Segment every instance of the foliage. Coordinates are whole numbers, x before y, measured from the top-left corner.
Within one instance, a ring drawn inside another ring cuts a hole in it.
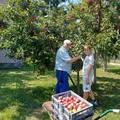
[[[2,10],[1,14],[2,18],[7,25],[7,28],[1,30],[0,35],[1,33],[1,41],[0,48],[4,48],[9,50],[9,55],[12,57],[16,57],[25,61],[29,63],[34,63],[35,68],[40,72],[44,72],[45,68],[54,68],[55,54],[57,49],[62,43],[64,39],[69,39],[72,41],[73,45],[71,53],[72,56],[76,56],[78,54],[82,54],[83,50],[82,46],[86,43],[90,43],[93,47],[95,51],[103,60],[105,56],[109,57],[114,56],[118,57],[120,45],[119,32],[119,28],[118,23],[119,19],[118,14],[119,14],[118,10],[119,6],[114,8],[114,2],[110,0],[111,4],[109,6],[105,6],[104,3],[99,0],[93,0],[90,4],[84,0],[81,4],[69,4],[66,9],[62,6],[60,7],[56,7],[58,5],[58,1],[55,1],[55,7],[50,7],[48,3],[50,1],[42,1],[24,0],[26,1],[18,0],[9,0],[5,7]],[[50,3],[52,4],[52,0]]]
[[[82,4],[78,6],[77,5],[75,6],[72,5],[72,10],[73,12],[70,11],[70,15],[74,13],[75,20],[80,20],[76,27],[79,31],[79,33],[77,33],[78,38],[80,38],[77,41],[78,44],[80,40],[82,44],[88,43],[92,45],[94,49],[97,54],[97,58],[98,56],[104,60],[105,61],[109,58],[115,56],[117,57],[119,55],[119,51],[120,47],[119,48],[120,42],[120,36],[119,32],[120,30],[118,26],[119,26],[118,20],[119,22],[118,13],[119,15],[118,10],[119,6],[118,5],[116,10],[116,7],[112,5],[115,2],[111,1],[110,2],[109,6],[106,6],[102,1],[94,0],[95,1],[91,0],[93,1],[89,4],[90,1],[86,2],[87,1],[82,2]],[[76,48],[80,49],[77,47],[75,47],[76,50]],[[72,22],[76,22],[74,21],[72,20]],[[114,27],[117,26],[117,28]],[[113,19],[114,17],[114,21]]]
[[[9,0],[7,5],[5,9],[3,9],[3,15],[8,24],[8,27],[1,32],[1,37],[2,43],[0,44],[1,48],[10,50],[9,51],[9,56],[11,57],[15,57],[19,59],[22,59],[29,63],[34,63],[34,64],[40,72],[44,72],[44,69],[53,67],[54,55],[55,54],[54,49],[56,45],[56,42],[55,42],[53,37],[48,30],[47,25],[48,18],[44,17],[48,14],[47,8],[49,7],[43,2],[41,2],[29,0],[24,1],[20,0],[12,0],[14,1]],[[50,26],[50,29],[53,29],[52,26]]]
[[[46,3],[50,5],[50,7],[56,7],[56,9],[61,2],[65,2],[67,0],[44,0]]]

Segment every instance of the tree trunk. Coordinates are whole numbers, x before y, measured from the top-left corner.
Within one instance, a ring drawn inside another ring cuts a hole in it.
[[[104,56],[103,61],[103,70],[106,71],[107,71],[107,56]]]
[[[79,71],[77,71],[77,92],[80,96],[80,83],[79,85],[80,81],[80,78]]]
[[[101,0],[99,0],[99,4],[98,17],[98,31],[101,31],[101,23],[102,19],[101,14],[101,8],[102,8],[101,4]]]
[[[94,57],[94,84],[96,84],[96,52],[95,50]]]

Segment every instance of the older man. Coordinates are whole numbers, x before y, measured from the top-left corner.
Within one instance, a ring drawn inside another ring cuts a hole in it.
[[[75,57],[71,57],[69,54],[69,50],[71,47],[71,41],[69,40],[64,40],[63,44],[64,45],[60,47],[57,52],[56,57],[55,65],[56,75],[57,80],[56,89],[56,93],[59,93],[64,92],[69,90],[69,88],[68,77],[71,71],[71,67],[72,63],[78,60],[79,58],[80,60],[80,56]]]

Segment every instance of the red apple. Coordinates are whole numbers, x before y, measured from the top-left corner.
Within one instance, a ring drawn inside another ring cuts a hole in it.
[[[80,103],[80,99],[77,98],[75,101],[75,103]]]
[[[66,97],[66,101],[69,102],[69,97]]]
[[[84,102],[80,101],[79,104],[80,105]]]
[[[87,104],[83,102],[81,105],[82,110],[83,109],[87,107],[88,105]]]
[[[66,103],[65,102],[64,106],[66,109],[69,104],[67,103]]]
[[[77,111],[80,111],[82,109],[80,105],[79,105],[77,109]]]
[[[67,98],[63,97],[62,101],[66,101],[66,99]]]
[[[58,99],[58,100],[62,100],[63,98],[63,96],[59,96]]]
[[[72,105],[68,105],[67,108],[69,111],[73,109],[73,106]]]
[[[86,1],[88,5],[92,5],[94,1],[95,0],[86,0]]]
[[[75,97],[71,96],[70,95],[69,100],[73,100],[74,98]]]
[[[77,110],[79,106],[79,104],[77,104],[73,106],[73,110],[74,108],[77,112]]]

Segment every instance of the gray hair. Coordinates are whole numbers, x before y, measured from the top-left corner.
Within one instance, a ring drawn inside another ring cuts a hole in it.
[[[71,44],[71,41],[67,39],[65,40],[64,41],[64,45],[69,44]]]

